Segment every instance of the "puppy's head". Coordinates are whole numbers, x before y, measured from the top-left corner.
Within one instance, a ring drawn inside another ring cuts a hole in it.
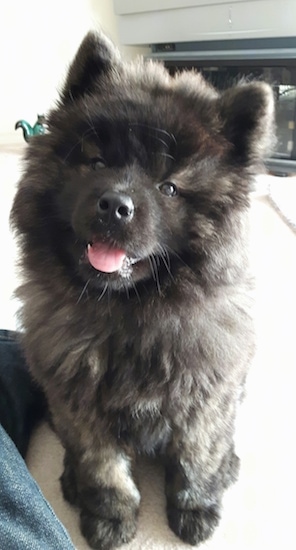
[[[181,73],[172,78],[162,66],[148,62],[125,63],[106,37],[90,33],[84,40],[70,69],[57,108],[49,115],[47,135],[34,138],[30,145],[27,171],[20,185],[12,215],[13,223],[24,237],[29,266],[43,270],[45,276],[54,266],[67,272],[72,280],[96,289],[109,286],[118,290],[150,278],[158,286],[163,278],[172,278],[180,266],[194,266],[223,233],[224,221],[232,212],[242,210],[247,204],[251,176],[268,151],[273,137],[273,95],[269,86],[263,83],[243,83],[219,95],[198,73]]]

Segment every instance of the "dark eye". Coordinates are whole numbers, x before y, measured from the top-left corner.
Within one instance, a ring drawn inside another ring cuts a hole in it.
[[[98,170],[106,167],[106,164],[103,158],[99,157],[95,157],[97,158],[92,158],[89,163],[93,170]]]
[[[169,182],[165,182],[159,185],[159,190],[160,190],[162,194],[166,195],[168,197],[172,197],[177,195],[178,194],[178,190],[175,184],[171,182],[167,181]]]

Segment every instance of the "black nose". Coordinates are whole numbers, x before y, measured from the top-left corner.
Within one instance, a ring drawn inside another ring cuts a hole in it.
[[[107,191],[102,195],[98,201],[97,206],[97,210],[101,220],[109,223],[112,222],[129,222],[133,218],[134,210],[134,204],[130,196],[126,195],[126,194],[114,191]]]

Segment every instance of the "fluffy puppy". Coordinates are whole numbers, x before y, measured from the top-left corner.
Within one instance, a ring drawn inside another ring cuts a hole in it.
[[[47,135],[32,138],[27,153],[25,173],[18,187],[11,218],[20,242],[25,281],[18,294],[22,301],[23,347],[32,373],[46,394],[55,429],[65,448],[65,468],[61,480],[65,498],[81,507],[81,530],[92,547],[107,550],[129,541],[135,534],[141,496],[132,471],[137,453],[160,454],[164,460],[168,522],[174,533],[192,545],[207,539],[218,525],[223,491],[237,477],[238,463],[233,444],[236,410],[254,348],[249,294],[250,288],[247,253],[247,216],[253,177],[272,143],[274,102],[271,88],[263,82],[243,83],[219,94],[198,73],[188,72],[171,77],[162,66],[148,62],[125,63],[107,37],[90,33],[84,40],[69,71],[57,108],[49,114]]]

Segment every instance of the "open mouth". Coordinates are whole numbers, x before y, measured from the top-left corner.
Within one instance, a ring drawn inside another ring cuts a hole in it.
[[[92,267],[98,271],[108,274],[117,273],[124,277],[130,276],[132,272],[132,265],[141,260],[139,259],[129,257],[124,249],[113,247],[106,243],[98,242],[91,242],[87,246],[86,252],[88,260]]]

